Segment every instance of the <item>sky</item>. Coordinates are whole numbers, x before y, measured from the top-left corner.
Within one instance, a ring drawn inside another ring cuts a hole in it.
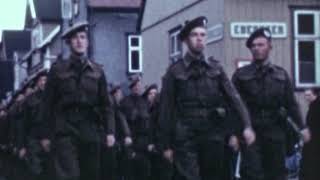
[[[24,26],[25,17],[27,0],[0,0],[0,42],[1,40],[1,31],[4,30],[22,30]]]

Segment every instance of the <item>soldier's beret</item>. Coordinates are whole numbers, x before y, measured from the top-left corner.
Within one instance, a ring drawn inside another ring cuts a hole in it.
[[[66,30],[62,35],[62,39],[69,39],[74,33],[82,31],[88,31],[88,29],[89,23],[86,21],[82,21],[80,22],[74,23],[72,26],[67,29]]]
[[[116,85],[111,85],[110,93],[113,94],[118,90],[122,88],[121,87],[119,84],[114,84]]]
[[[256,30],[250,35],[251,36],[247,39],[246,44],[247,48],[251,48],[252,44],[252,43],[255,39],[259,37],[263,37],[267,39],[269,41],[271,41],[271,33],[269,29],[267,28],[260,28]]]
[[[143,96],[147,96],[150,91],[150,90],[154,89],[158,89],[158,88],[157,84],[151,84],[151,85],[146,87],[146,89],[143,94]]]
[[[30,81],[32,87],[34,87],[39,79],[41,78],[39,77],[47,76],[48,75],[48,71],[47,70],[43,70],[43,71],[38,72],[35,77],[31,80]]]
[[[141,81],[141,76],[138,74],[136,74],[130,77],[131,83],[130,81],[129,88],[131,89],[139,82]]]
[[[206,17],[202,16],[198,17],[190,21],[186,21],[185,25],[184,26],[179,34],[179,39],[182,41],[186,39],[186,36],[187,38],[189,34],[194,28],[199,27],[205,27],[205,28],[207,27],[207,23],[208,21]]]

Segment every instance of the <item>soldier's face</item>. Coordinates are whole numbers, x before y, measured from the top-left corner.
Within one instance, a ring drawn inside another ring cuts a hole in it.
[[[40,90],[44,90],[45,88],[45,87],[47,80],[47,76],[43,76],[39,77],[39,78],[37,82],[37,86]]]
[[[316,101],[317,96],[310,90],[306,90],[304,93],[305,98],[309,103],[314,101],[315,99]]]
[[[140,80],[139,82],[137,82],[135,86],[133,86],[131,90],[133,94],[140,95],[142,90],[142,85]]]
[[[123,96],[123,94],[121,90],[119,89],[114,93],[114,97],[118,103],[119,102],[122,100]]]
[[[88,48],[88,40],[87,33],[85,31],[81,31],[76,33],[72,36],[71,37],[69,43],[70,41],[70,47],[72,52],[77,54],[80,55],[85,54]]]
[[[154,102],[154,100],[156,96],[158,91],[156,90],[158,89],[151,89],[148,94],[148,99],[150,102]]]
[[[262,60],[260,61],[266,60],[269,56],[269,54],[272,48],[271,44],[266,38],[262,37],[257,37],[259,38],[254,39],[251,46],[251,49],[250,49],[254,60]]]
[[[196,27],[190,32],[188,38],[186,39],[186,43],[190,51],[194,53],[198,54],[203,52],[206,46],[207,36],[207,32],[205,28],[201,27]]]
[[[19,94],[16,99],[15,101],[18,102],[20,102],[24,100],[25,96],[23,94]]]
[[[26,97],[32,94],[33,93],[33,89],[30,87],[28,87],[25,91],[24,97],[25,96]]]
[[[0,117],[6,116],[6,111],[2,110],[0,112]]]

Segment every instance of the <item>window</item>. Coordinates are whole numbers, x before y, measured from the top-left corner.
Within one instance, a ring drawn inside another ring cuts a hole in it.
[[[135,73],[142,72],[142,45],[141,36],[139,35],[129,35],[128,38],[128,69],[129,73]]]
[[[311,87],[320,86],[320,10],[317,11],[313,10],[294,10],[294,53],[295,75],[295,83],[298,88],[307,87]]]
[[[72,18],[72,0],[62,0],[62,15],[63,19],[67,19],[68,20]]]
[[[32,34],[32,47],[35,48],[36,48],[41,44],[42,40],[42,28],[41,24],[37,24],[37,26],[33,29]]]
[[[41,55],[40,51],[35,51],[35,54],[34,52],[31,64],[32,68],[33,68],[39,65],[40,63],[41,65]]]
[[[73,16],[75,17],[79,15],[79,4],[80,6],[79,0],[73,0]]]
[[[44,68],[45,69],[49,70],[51,66],[51,61],[50,48],[48,47],[47,46],[44,54],[44,63],[43,61],[44,65],[43,64]]]
[[[179,34],[182,28],[182,26],[180,25],[176,27],[169,31],[169,58],[172,63],[175,62],[182,57],[182,43],[178,37]]]

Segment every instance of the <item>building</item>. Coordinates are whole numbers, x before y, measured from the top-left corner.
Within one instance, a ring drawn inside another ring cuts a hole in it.
[[[9,30],[4,30],[2,36],[2,44],[0,49],[1,65],[1,72],[3,79],[1,79],[1,83],[3,86],[1,89],[1,95],[0,99],[5,97],[7,93],[11,91],[18,90],[24,81],[27,76],[27,70],[26,72],[27,67],[22,63],[23,56],[27,53],[30,48],[31,44],[31,32],[26,30],[25,31]]]
[[[90,57],[100,64],[102,64],[110,83],[120,83],[124,85],[128,84],[128,77],[134,73],[142,73],[142,64],[134,63],[142,59],[141,50],[141,40],[140,36],[136,34],[136,30],[141,3],[141,0],[88,0],[87,19],[91,24],[90,35]]]
[[[137,22],[141,4],[141,0],[124,0],[120,1],[116,0],[62,0],[56,1],[48,0],[34,1],[30,0],[28,4],[25,29],[31,29],[32,33],[32,48],[24,58],[29,65],[29,75],[32,77],[37,72],[44,68],[49,68],[52,63],[60,56],[67,60],[70,51],[65,43],[61,38],[61,33],[75,23],[81,21],[88,21],[90,25],[89,36],[90,44],[89,57],[98,63],[102,65],[108,77],[109,82],[114,82],[126,84],[131,73],[139,73],[141,68],[133,70],[129,68],[128,60],[130,47],[129,46],[129,39],[135,41],[140,41],[140,36],[136,35]],[[32,15],[32,8],[34,8],[35,15]],[[138,55],[141,58],[140,51]]]
[[[168,0],[145,0],[143,4],[143,11],[139,18],[139,26],[143,42],[143,72],[146,83],[156,82],[160,84],[162,75],[164,74],[168,66],[182,56],[185,49],[176,37],[185,21],[196,17],[202,15],[207,17],[209,21],[208,26],[208,46],[206,54],[219,60],[225,68],[230,77],[237,67],[250,63],[252,58],[249,51],[245,46],[246,40],[250,33],[259,27],[269,27],[272,32],[273,38],[273,50],[270,59],[272,62],[285,68],[289,73],[293,80],[300,102],[303,106],[304,112],[307,110],[301,95],[301,90],[310,87],[320,87],[320,26],[319,22],[320,14],[320,0],[270,0],[266,1],[258,0],[181,0],[174,1]]]
[[[59,36],[63,30],[62,21],[62,6],[61,1],[44,0],[38,1],[29,0],[27,4],[26,14],[25,19],[25,29],[31,31],[31,47],[26,55],[21,59],[27,68],[28,76],[27,81],[33,78],[39,72],[45,69],[49,69],[52,63],[55,62],[58,56],[61,56],[64,51],[63,48],[63,42]]]

